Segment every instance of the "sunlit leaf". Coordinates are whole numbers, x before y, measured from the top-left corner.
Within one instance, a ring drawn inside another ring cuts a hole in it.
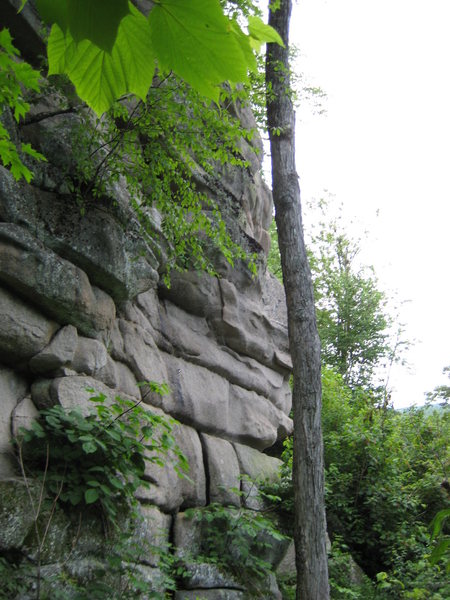
[[[151,11],[149,17],[152,33],[152,40],[159,63],[163,70],[172,70],[201,93],[217,101],[219,94],[217,85],[225,81],[242,82],[247,80],[247,61],[229,20],[224,15],[218,0],[161,0]]]
[[[284,44],[282,39],[277,31],[269,25],[265,24],[262,19],[256,16],[249,16],[248,21],[248,29],[250,36],[256,40],[261,43],[265,43],[269,42],[276,43],[284,47]]]
[[[106,52],[88,40],[84,40],[77,44],[68,31],[64,33],[57,25],[53,26],[48,42],[49,74],[67,73],[74,84],[78,95],[99,115],[109,109],[117,99],[128,93],[135,93],[139,98],[144,99],[151,84],[155,68],[154,55],[150,37],[149,24],[143,15],[133,8],[130,13],[121,20],[116,40],[111,53]]]

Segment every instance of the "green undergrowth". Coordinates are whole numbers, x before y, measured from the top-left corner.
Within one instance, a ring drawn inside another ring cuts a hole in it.
[[[92,394],[90,401],[92,408],[84,413],[78,408],[67,410],[59,405],[41,411],[39,419],[33,422],[31,429],[22,430],[16,441],[23,476],[26,481],[30,475],[41,480],[51,498],[56,498],[59,504],[78,507],[89,506],[100,508],[110,524],[116,524],[119,505],[134,506],[136,489],[150,485],[145,478],[145,466],[147,462],[163,466],[169,452],[176,457],[175,470],[181,474],[188,471],[187,461],[176,444],[171,432],[174,421],[151,412],[139,401],[117,397],[111,402],[102,394],[89,390]],[[162,394],[166,393],[166,387],[149,381],[152,390]]]

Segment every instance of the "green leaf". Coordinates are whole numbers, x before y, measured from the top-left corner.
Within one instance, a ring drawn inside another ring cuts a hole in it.
[[[107,52],[111,52],[115,42],[121,21],[130,11],[128,0],[38,0],[37,5],[40,15],[49,25],[57,24],[64,33],[70,32],[71,37],[78,43],[84,40],[88,40],[101,49]]]
[[[74,84],[78,95],[99,115],[109,109],[117,99],[128,93],[133,93],[141,99],[145,98],[152,81],[155,68],[153,48],[150,39],[150,32],[148,22],[140,12],[133,8],[130,13],[122,19],[111,54],[106,52],[88,40],[84,40],[77,44],[69,32],[64,33],[58,25],[53,25],[48,42],[49,74],[67,73]]]
[[[109,483],[116,488],[116,489],[121,490],[124,488],[124,482],[121,480],[115,477],[112,477],[109,479]]]
[[[91,504],[97,501],[99,497],[99,493],[97,489],[95,488],[90,488],[85,491],[84,495],[85,503],[87,504]]]
[[[26,154],[38,160],[40,160],[47,161],[46,157],[31,147],[31,145],[27,143],[22,143],[21,146],[21,150]]]
[[[430,563],[433,565],[437,564],[440,560],[448,551],[450,547],[450,538],[445,538],[439,541],[439,542],[433,550],[430,556]]]
[[[96,452],[97,448],[96,444],[93,442],[87,441],[82,444],[83,451],[87,454],[91,454]]]
[[[0,47],[4,49],[7,54],[14,55],[19,55],[19,51],[15,48],[12,42],[12,37],[8,29],[5,28],[0,31]]]
[[[243,82],[247,81],[247,71],[248,63],[229,21],[224,15],[218,0],[160,0],[150,12],[149,21],[151,28],[153,45],[162,70],[172,70],[202,94],[216,101],[219,97],[218,85],[224,81]]]
[[[261,44],[267,42],[272,43],[276,43],[283,47],[285,46],[282,39],[276,30],[269,25],[265,24],[262,19],[256,16],[248,16],[248,30],[251,37],[255,40]]]
[[[440,511],[436,514],[433,520],[432,525],[432,539],[434,539],[441,533],[443,525],[446,519],[450,517],[450,508],[447,508]]]
[[[37,7],[40,15],[45,22],[50,25],[57,24],[62,30],[66,31],[69,20],[68,9],[69,7],[68,0],[37,0]]]
[[[77,42],[87,39],[104,51],[111,52],[115,42],[121,20],[130,12],[127,0],[68,0],[68,26],[73,39]]]
[[[237,22],[234,19],[231,23],[231,29],[234,35],[236,40],[239,44],[242,52],[245,57],[248,67],[252,72],[256,73],[258,68],[257,65],[257,61],[251,45],[251,38],[244,33]],[[256,50],[259,51],[259,46]]]

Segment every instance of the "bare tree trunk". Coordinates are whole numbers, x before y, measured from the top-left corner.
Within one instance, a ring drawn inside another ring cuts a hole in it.
[[[268,123],[271,146],[272,166],[272,184],[284,284],[287,302],[289,336],[294,376],[293,399],[294,439],[293,472],[295,511],[294,536],[296,551],[297,587],[296,600],[328,600],[329,594],[326,541],[326,527],[324,497],[323,448],[321,425],[321,386],[320,345],[316,322],[312,281],[304,243],[301,212],[300,189],[295,163],[295,115],[289,92],[289,70],[288,41],[291,6],[291,0],[281,0],[279,10],[270,11],[268,23],[280,33],[286,48],[273,44],[267,46],[266,71]]]

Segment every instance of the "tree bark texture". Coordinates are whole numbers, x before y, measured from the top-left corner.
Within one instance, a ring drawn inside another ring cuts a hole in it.
[[[301,211],[300,188],[295,162],[295,114],[290,96],[288,42],[292,0],[281,0],[279,8],[269,12],[269,24],[277,30],[285,44],[285,48],[275,44],[268,44],[266,63],[266,71],[268,122],[272,161],[272,184],[283,276],[287,305],[290,348],[293,364],[294,383],[293,388],[294,449],[293,458],[293,474],[295,509],[294,536],[296,551],[297,587],[296,600],[327,600],[329,596],[324,495],[323,445],[321,425],[321,380],[320,347],[316,321],[312,280],[304,242]]]

